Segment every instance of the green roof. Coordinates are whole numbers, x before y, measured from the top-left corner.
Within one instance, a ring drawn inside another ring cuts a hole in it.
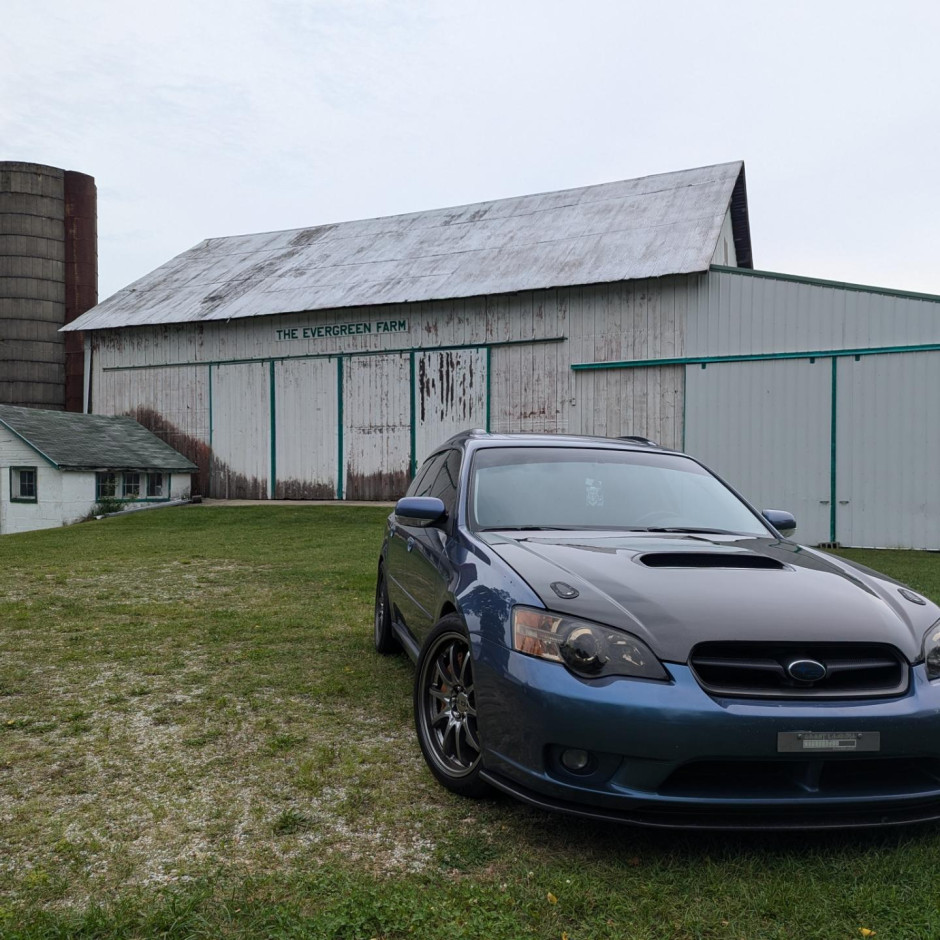
[[[179,472],[196,472],[198,467],[131,417],[86,414],[0,405],[0,424],[8,429],[54,466],[62,470],[129,470]]]

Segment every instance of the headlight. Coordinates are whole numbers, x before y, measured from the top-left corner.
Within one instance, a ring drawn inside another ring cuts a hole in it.
[[[617,629],[528,607],[514,607],[513,612],[513,646],[517,651],[564,664],[577,675],[592,678],[607,676],[623,676],[662,680],[666,680],[670,677],[650,649],[636,637]]]
[[[923,655],[926,667],[928,678],[932,680],[936,679],[940,679],[940,620],[929,629],[925,635],[923,645]]]

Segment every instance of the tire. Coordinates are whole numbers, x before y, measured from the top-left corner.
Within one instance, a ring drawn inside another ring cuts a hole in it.
[[[451,615],[442,619],[429,634],[418,659],[415,675],[414,698],[415,723],[420,747],[431,772],[442,785],[453,792],[466,797],[479,797],[491,792],[489,785],[480,779],[482,764],[482,749],[477,723],[472,659],[468,634],[459,616]]]
[[[377,581],[375,601],[374,624],[374,645],[378,653],[388,655],[400,651],[401,647],[392,630],[391,613],[384,570],[380,567]]]

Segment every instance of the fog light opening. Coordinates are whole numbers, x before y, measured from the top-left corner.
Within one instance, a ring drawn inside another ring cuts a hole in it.
[[[583,773],[589,770],[592,763],[591,754],[584,749],[568,748],[562,751],[560,759],[563,766],[572,773]]]

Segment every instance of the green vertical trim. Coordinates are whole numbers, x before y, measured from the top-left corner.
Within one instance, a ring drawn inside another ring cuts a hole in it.
[[[416,352],[413,350],[410,351],[410,451],[409,468],[410,478],[414,478],[416,471],[416,395],[417,391],[416,382]]]
[[[831,361],[831,397],[830,460],[830,542],[835,543],[837,539],[837,521],[836,517],[837,503],[837,395],[838,373],[837,366],[838,358],[834,356]]]
[[[274,499],[276,495],[277,469],[276,452],[277,439],[276,426],[275,373],[275,363],[273,359],[269,364],[269,396],[270,418],[269,428],[270,432],[270,469],[269,498]]]
[[[213,446],[213,387],[212,378],[213,368],[211,362],[208,366],[208,443],[210,454],[210,462]]]
[[[687,379],[688,367],[682,373],[683,388],[682,391],[682,414],[681,437],[681,450],[685,452],[686,446],[686,429],[687,425],[686,421],[687,391]]]
[[[338,461],[336,495],[339,500],[344,499],[344,391],[343,356],[338,356],[337,361],[337,406],[338,422],[337,445],[338,449],[337,456]]]
[[[486,392],[486,402],[485,413],[486,417],[485,424],[485,429],[488,433],[491,428],[491,382],[492,346],[486,346],[486,380],[485,384]]]
[[[205,495],[212,496],[213,480],[214,446],[213,439],[214,435],[213,412],[213,367],[211,363],[208,366],[208,447],[209,451],[208,458],[208,470],[207,491]]]

